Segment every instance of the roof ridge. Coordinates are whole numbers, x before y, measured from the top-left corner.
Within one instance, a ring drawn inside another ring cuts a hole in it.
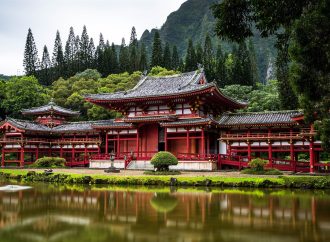
[[[264,114],[281,113],[287,113],[300,112],[304,112],[301,110],[276,110],[278,111],[274,110],[270,110],[272,111],[264,111],[252,112],[254,111],[246,112],[225,112],[224,114],[230,115],[234,115],[251,114]]]

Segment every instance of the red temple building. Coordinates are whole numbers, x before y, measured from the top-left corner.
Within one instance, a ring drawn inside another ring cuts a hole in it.
[[[35,161],[40,156],[63,156],[67,161],[67,165],[88,165],[92,168],[105,168],[110,166],[110,153],[115,154],[115,167],[131,169],[151,169],[150,158],[159,151],[169,151],[179,158],[179,165],[172,169],[193,170],[212,170],[230,167],[242,168],[247,166],[248,161],[256,157],[261,157],[269,160],[269,166],[283,170],[313,172],[317,169],[323,169],[328,166],[320,162],[321,143],[314,140],[315,134],[311,126],[303,123],[303,114],[299,111],[287,111],[252,113],[237,113],[233,111],[246,107],[245,103],[238,102],[223,94],[215,84],[207,82],[203,70],[164,77],[155,77],[143,76],[136,86],[128,91],[105,94],[92,94],[85,97],[86,101],[120,113],[122,117],[117,119],[86,122],[68,122],[68,118],[79,115],[79,113],[60,107],[51,102],[45,106],[24,110],[22,114],[34,117],[34,121],[20,120],[9,118],[2,123],[0,130],[3,134],[0,143],[2,151],[2,167],[12,162],[23,166]],[[309,160],[299,161],[300,154],[306,154]]]

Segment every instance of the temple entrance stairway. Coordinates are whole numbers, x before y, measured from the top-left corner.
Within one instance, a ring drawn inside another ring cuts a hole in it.
[[[131,161],[128,165],[126,169],[131,170],[154,170],[154,166],[151,164],[150,160],[134,160],[132,161]]]

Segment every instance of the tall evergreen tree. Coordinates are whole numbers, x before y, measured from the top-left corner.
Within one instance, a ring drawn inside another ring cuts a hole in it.
[[[75,36],[73,27],[70,27],[69,35],[65,46],[65,60],[67,72],[67,76],[72,76],[75,72],[75,54],[76,56],[75,50],[76,52],[75,43]]]
[[[111,46],[110,59],[110,69],[111,73],[118,73],[119,71],[118,57],[115,45],[113,42]]]
[[[163,61],[163,67],[164,67],[169,70],[172,68],[171,52],[170,49],[169,43],[167,42],[164,49],[163,59],[162,63]]]
[[[139,58],[138,47],[138,43],[136,31],[135,27],[133,25],[131,32],[129,47],[129,54],[130,64],[129,71],[131,72],[135,71],[139,69]]]
[[[219,44],[217,49],[216,58],[216,66],[215,70],[216,74],[216,78],[218,86],[222,88],[226,85],[227,85],[227,81],[226,64],[225,66],[226,59],[225,55],[222,51],[221,45]]]
[[[80,71],[80,38],[78,34],[75,39],[75,52],[74,50],[75,55],[75,59],[74,72],[76,72]]]
[[[277,43],[277,46],[278,52],[276,60],[276,74],[279,84],[279,98],[281,103],[281,107],[284,109],[293,109],[297,108],[298,102],[297,96],[295,94],[292,87],[289,82],[289,56],[288,49],[289,45],[288,40],[288,36],[284,34],[283,35],[283,41]]]
[[[253,83],[258,83],[260,82],[259,73],[257,62],[256,54],[254,46],[252,41],[249,38],[248,44],[248,48],[250,59],[251,68],[251,72]]]
[[[90,38],[88,49],[88,66],[86,67],[91,68],[93,69],[96,68],[96,59],[95,57],[96,51],[94,43],[93,38]]]
[[[43,52],[41,64],[41,68],[39,76],[39,82],[43,85],[49,86],[52,82],[51,69],[52,66],[48,50],[46,44],[43,49]]]
[[[90,42],[89,37],[88,35],[86,26],[84,24],[83,30],[80,41],[79,45],[80,51],[80,71],[82,71],[88,68],[89,58],[89,46]]]
[[[102,33],[100,33],[99,39],[99,43],[96,50],[96,57],[97,69],[104,77],[106,74],[106,70],[107,68],[105,58],[105,48],[106,48],[104,40]]]
[[[57,29],[56,36],[53,51],[52,62],[54,69],[54,78],[56,79],[61,76],[64,76],[65,66],[63,49],[59,31]]]
[[[180,65],[180,61],[177,49],[177,48],[174,44],[172,54],[172,65],[171,69],[176,70],[178,70]]]
[[[140,53],[139,70],[143,72],[144,71],[148,69],[148,65],[146,48],[144,43],[141,44]]]
[[[196,60],[196,63],[201,64],[203,63],[203,49],[201,45],[202,44],[197,44],[195,49],[196,57],[195,56]]]
[[[119,58],[119,68],[120,72],[124,72],[129,71],[130,67],[129,52],[129,50],[127,46],[126,45],[125,40],[123,37],[122,42],[120,47]]]
[[[205,71],[207,78],[207,79],[212,80],[216,79],[215,73],[213,49],[211,39],[209,35],[206,35],[204,43],[204,47],[203,52],[202,61]]]
[[[157,31],[156,29],[153,41],[152,54],[151,60],[151,64],[150,66],[151,68],[155,66],[163,66],[162,59],[163,61],[162,52],[162,45],[159,33],[158,29]]]
[[[131,32],[130,40],[129,44],[130,46],[133,45],[137,45],[137,36],[135,27],[133,25]]]
[[[192,40],[193,39],[189,39],[187,52],[185,60],[185,71],[190,72],[188,71],[193,71],[197,69],[197,65],[196,54]]]
[[[24,55],[23,64],[25,71],[26,75],[35,75],[39,65],[38,53],[34,39],[31,29],[29,27],[28,32],[25,46]]]

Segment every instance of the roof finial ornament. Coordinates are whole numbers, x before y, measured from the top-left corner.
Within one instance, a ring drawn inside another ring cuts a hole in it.
[[[148,70],[144,70],[142,74],[143,77],[146,77],[148,73]]]
[[[198,70],[201,72],[204,72],[204,67],[201,63],[197,63]]]
[[[50,105],[55,105],[54,98],[51,98],[49,104]]]

